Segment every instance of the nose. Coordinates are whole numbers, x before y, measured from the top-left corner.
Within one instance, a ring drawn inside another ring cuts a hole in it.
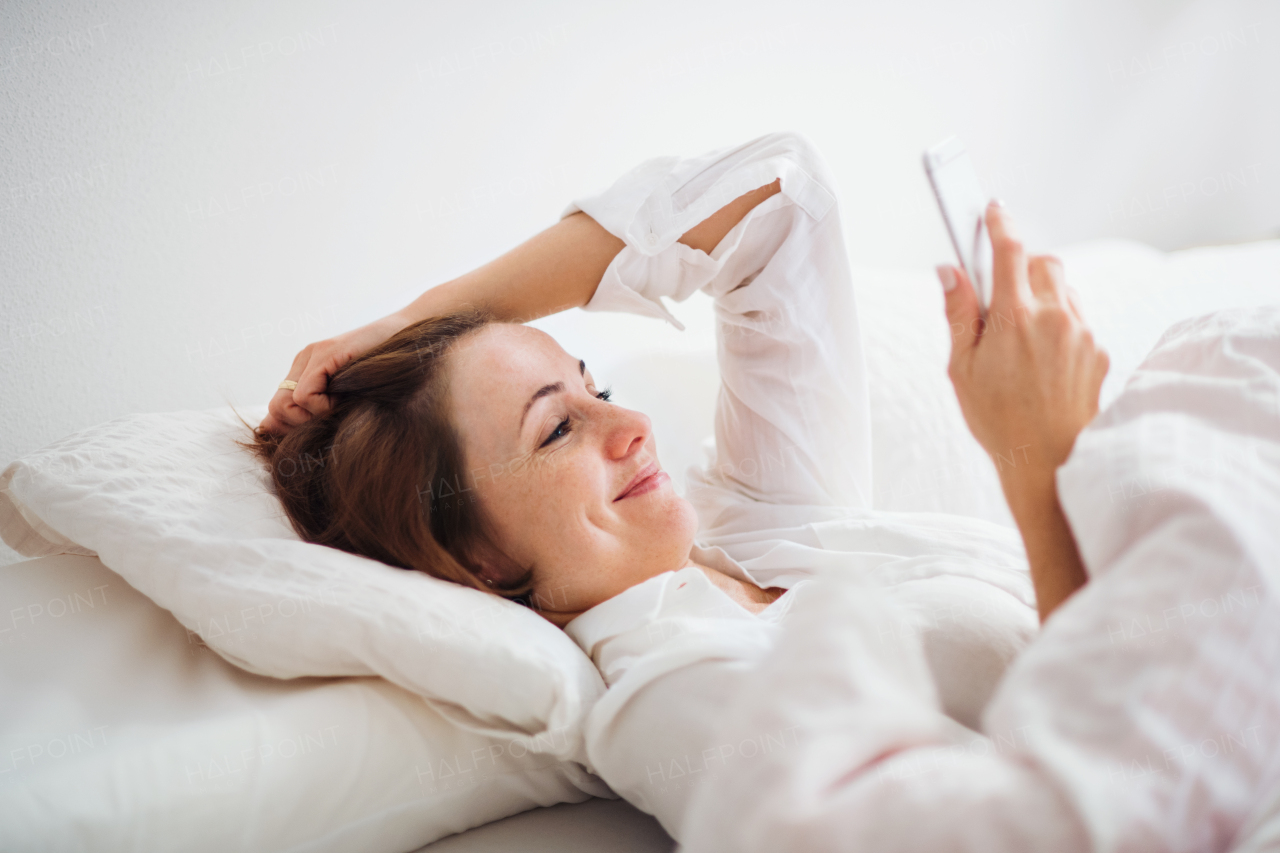
[[[624,459],[638,452],[649,440],[652,433],[651,421],[645,414],[613,404],[607,404],[610,418],[605,437],[605,452],[608,458],[616,460]]]

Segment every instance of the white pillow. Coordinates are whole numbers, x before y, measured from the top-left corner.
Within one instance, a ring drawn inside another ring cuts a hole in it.
[[[216,656],[165,612],[93,558],[61,555],[0,568],[0,696],[0,849],[7,851],[91,850],[100,851],[376,851],[400,853],[456,832],[541,805],[612,795],[577,765],[548,756],[549,738],[491,738],[460,729],[420,698],[378,678],[273,680],[245,673]]]
[[[873,491],[876,510],[949,512],[1013,525],[991,460],[967,429],[946,372],[950,343],[941,289],[933,270],[883,270],[854,268],[854,284],[869,370],[873,440]],[[1260,305],[1277,300],[1276,282],[1280,279],[1280,240],[1163,253],[1135,241],[1110,240],[1079,244],[1056,251],[1064,262],[1068,283],[1078,291],[1086,320],[1111,357],[1111,370],[1102,390],[1101,406],[1108,407],[1166,328],[1183,319],[1221,309]]]
[[[584,715],[605,688],[591,661],[564,633],[529,609],[491,595],[327,547],[299,541],[271,492],[268,471],[233,441],[249,434],[228,407],[221,409],[127,416],[80,431],[11,464],[0,476],[0,535],[12,547],[31,557],[67,551],[92,554],[201,637],[224,658],[252,672],[277,677],[379,675],[433,702],[438,711],[473,731],[496,736],[554,736],[557,757],[585,762],[580,731]],[[263,406],[244,413],[254,423],[266,413]]]
[[[872,429],[873,505],[877,510],[941,512],[972,516],[1008,525],[1013,525],[992,462],[968,430],[946,372],[950,342],[940,286],[932,270],[875,270],[854,268],[853,275],[868,372]]]

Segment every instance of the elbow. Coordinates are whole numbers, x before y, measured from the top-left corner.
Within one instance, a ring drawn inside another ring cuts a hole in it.
[[[822,220],[830,209],[837,206],[836,182],[827,162],[816,144],[806,135],[791,130],[770,134],[760,138],[765,157],[784,159],[795,167],[784,191],[791,198],[808,214],[816,220]]]
[[[826,179],[829,173],[829,168],[819,148],[813,140],[805,134],[794,131],[779,131],[762,137],[761,141],[771,149],[776,149],[779,154],[787,157],[811,174],[816,179],[822,180],[828,190],[833,186]]]

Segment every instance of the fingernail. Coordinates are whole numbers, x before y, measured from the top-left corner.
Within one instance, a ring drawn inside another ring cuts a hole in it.
[[[956,285],[956,278],[954,272],[951,267],[944,265],[937,265],[936,271],[943,287],[944,293],[950,293]]]
[[[1005,206],[1004,201],[998,198],[994,198],[990,201],[992,205],[998,208],[1004,208]]]

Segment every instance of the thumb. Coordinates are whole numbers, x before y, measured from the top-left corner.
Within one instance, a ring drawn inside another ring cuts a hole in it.
[[[952,362],[972,349],[980,335],[983,326],[977,296],[966,274],[962,269],[940,264],[936,269],[944,291],[946,314],[950,327],[952,345],[951,352]]]

